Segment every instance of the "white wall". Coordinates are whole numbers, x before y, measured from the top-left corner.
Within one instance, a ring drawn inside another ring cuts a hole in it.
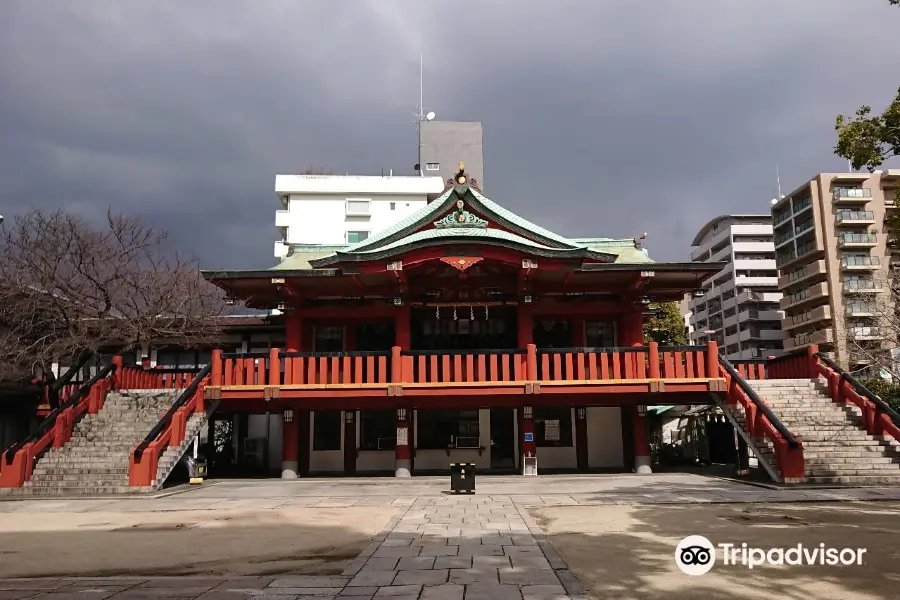
[[[429,195],[435,196],[443,190],[444,184],[440,177],[382,176],[332,176],[276,175],[275,191],[284,209],[276,211],[275,224],[282,234],[275,243],[274,255],[282,259],[288,252],[288,243],[338,245],[347,243],[347,231],[367,231],[374,233],[384,229],[405,218],[426,204]],[[346,200],[370,200],[370,214],[366,216],[347,216]]]
[[[588,407],[587,411],[588,453],[588,465],[592,468],[615,468],[624,466],[621,412],[620,407]]]
[[[386,194],[377,196],[357,195],[290,195],[287,215],[282,215],[279,221],[286,224],[286,242],[297,244],[326,244],[338,245],[347,243],[346,232],[351,231],[369,231],[370,235],[382,230],[404,219],[427,204],[427,197],[423,195]],[[351,216],[346,214],[346,204],[348,200],[370,200],[370,216]],[[394,210],[390,209],[393,202]]]

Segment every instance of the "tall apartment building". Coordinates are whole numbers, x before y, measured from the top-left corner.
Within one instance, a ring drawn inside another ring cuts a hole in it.
[[[419,124],[419,154],[416,168],[423,176],[440,176],[443,182],[455,175],[460,161],[464,161],[466,170],[477,182],[480,188],[484,191],[483,127],[481,122],[421,120]]]
[[[780,304],[785,313],[783,327],[789,333],[784,348],[791,352],[817,343],[821,350],[834,353],[834,357],[844,366],[857,370],[870,362],[873,354],[897,345],[894,332],[883,326],[886,306],[893,313],[893,303],[887,284],[891,252],[885,218],[894,207],[895,192],[900,186],[900,169],[871,173],[820,173],[771,205],[775,236],[776,260],[780,274],[778,287],[785,294]]]
[[[691,343],[699,344],[715,338],[723,353],[731,359],[777,356],[783,353],[782,344],[785,334],[781,329],[782,314],[779,309],[781,294],[777,290],[778,279],[776,267],[772,220],[771,215],[724,215],[714,218],[703,226],[694,238],[691,260],[695,262],[727,262],[726,267],[704,282],[702,296],[696,296],[689,301]]]

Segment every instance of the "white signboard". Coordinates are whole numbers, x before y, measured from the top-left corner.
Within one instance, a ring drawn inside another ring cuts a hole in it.
[[[408,445],[408,427],[398,427],[396,437],[396,446],[404,446]]]
[[[545,420],[544,423],[544,435],[545,441],[559,441],[560,437],[560,431],[559,420]]]

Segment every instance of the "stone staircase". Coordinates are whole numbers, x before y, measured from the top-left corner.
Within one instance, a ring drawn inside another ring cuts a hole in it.
[[[830,398],[824,380],[797,379],[793,380],[752,380],[746,381],[768,405],[772,411],[803,444],[806,475],[804,483],[844,485],[900,485],[900,445],[891,436],[870,436],[862,424],[861,410],[854,405],[840,406]],[[765,439],[754,439],[760,460],[765,460],[777,470],[772,443]],[[743,411],[739,409],[731,413],[741,426],[745,427]]]
[[[128,480],[130,453],[145,437],[174,402],[181,390],[124,390],[108,394],[102,410],[97,415],[85,415],[74,427],[72,437],[62,448],[51,448],[37,460],[31,480],[25,483],[25,487],[11,492],[28,496],[65,496],[131,494],[158,490],[208,418],[205,414],[193,414],[187,424],[185,441],[180,447],[167,449],[160,458],[157,481],[151,487],[129,487]]]

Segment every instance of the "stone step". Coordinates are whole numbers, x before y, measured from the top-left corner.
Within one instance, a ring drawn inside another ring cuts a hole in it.
[[[878,486],[885,485],[894,486],[900,484],[900,475],[893,476],[871,475],[842,475],[838,476],[830,475],[824,475],[820,476],[809,476],[803,479],[804,483],[824,485],[829,484],[855,487],[856,486]]]

